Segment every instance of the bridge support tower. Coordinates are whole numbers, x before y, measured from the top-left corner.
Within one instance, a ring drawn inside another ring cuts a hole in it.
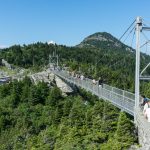
[[[59,61],[58,53],[57,55],[54,51],[52,55],[49,55],[49,68],[53,70],[56,70],[54,69],[58,68],[59,63],[58,65]]]
[[[150,31],[150,27],[145,26],[141,17],[137,17],[136,20],[136,60],[135,77],[135,103],[134,118],[135,124],[138,130],[138,133],[139,143],[142,147],[143,149],[148,150],[150,149],[150,125],[144,117],[142,110],[140,108],[140,80],[150,80],[150,76],[143,76],[143,72],[150,66],[150,62],[140,73],[140,50],[142,46],[140,44],[140,36],[141,32],[146,31]],[[148,43],[150,41],[147,41],[147,42],[142,45],[144,45]]]

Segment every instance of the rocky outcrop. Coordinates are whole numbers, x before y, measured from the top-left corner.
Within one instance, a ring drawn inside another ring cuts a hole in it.
[[[8,68],[8,69],[12,69],[13,68],[6,60],[2,59],[2,64]]]
[[[106,47],[113,46],[117,48],[121,48],[122,45],[120,41],[110,34],[106,32],[99,32],[95,33],[87,37],[78,45],[76,46],[78,47],[82,47],[80,48],[85,47],[91,47],[102,48],[102,44],[103,46],[105,45]]]
[[[54,81],[54,74],[47,71],[43,71],[43,72],[36,73],[29,76],[36,85],[38,82],[43,82],[41,81],[48,83],[49,84]]]
[[[45,70],[45,71],[33,74],[29,76],[34,83],[36,84],[40,81],[41,83],[42,81],[48,83],[49,86],[56,84],[59,89],[60,87],[61,92],[62,90],[63,95],[66,95],[68,93],[72,93],[73,91],[72,87],[67,84],[60,78],[54,74],[49,70]]]
[[[8,76],[8,73],[1,70],[0,71],[0,78]]]
[[[55,79],[57,87],[59,87],[61,90],[62,91],[65,93],[72,93],[73,91],[73,89],[71,87],[58,77],[56,76],[55,75]]]

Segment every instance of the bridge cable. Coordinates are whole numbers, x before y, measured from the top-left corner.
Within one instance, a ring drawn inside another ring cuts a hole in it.
[[[135,35],[135,29],[134,31],[131,42],[131,49],[132,47]]]
[[[145,35],[143,31],[142,34],[147,41],[143,44],[140,48],[144,46],[146,46],[146,51],[145,54],[148,50],[148,45],[150,42],[149,38],[146,36],[146,33]],[[143,25],[146,27],[150,26],[150,22],[144,19],[144,21]],[[145,25],[145,23],[146,23],[146,24]],[[147,24],[148,24],[148,25],[147,26]]]
[[[148,42],[146,45],[146,52],[144,53],[147,53],[148,47]]]
[[[144,19],[142,20],[150,26],[150,22]],[[146,24],[143,25],[148,26]]]
[[[123,34],[119,39],[120,42],[121,40],[124,36],[129,30],[135,22],[136,21],[135,19],[132,23]]]
[[[145,53],[146,54],[148,50],[148,43],[150,43],[150,41],[148,37],[143,33],[145,32],[141,32],[143,36],[146,40],[146,42],[142,45],[139,47],[141,48],[145,46],[146,46]],[[150,63],[150,61],[146,67],[144,67],[144,68],[140,74],[141,76],[145,70],[149,67]]]
[[[130,31],[125,40],[124,39],[124,43],[125,41],[133,31],[134,29],[133,37],[132,35],[131,47],[132,49],[133,39],[134,41],[135,29],[134,31],[135,27],[135,25]],[[119,63],[123,61],[121,60],[120,60],[116,62],[115,63],[110,65],[109,67],[117,66],[115,65]]]
[[[135,28],[136,27],[133,27],[130,32],[129,32],[127,36],[124,40],[123,43],[125,43],[125,42],[129,36],[133,31]]]
[[[142,34],[146,40],[146,42],[139,48],[141,48],[146,45],[146,52],[144,53],[146,53],[148,49],[147,45],[148,45],[149,42],[150,44],[150,41],[148,37],[142,32]]]
[[[146,44],[150,43],[150,40],[147,41],[142,45],[139,47],[141,48],[145,46]]]
[[[147,41],[149,41],[149,39],[142,31],[142,34]]]

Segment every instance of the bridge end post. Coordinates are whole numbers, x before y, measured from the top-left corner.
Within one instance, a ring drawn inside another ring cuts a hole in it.
[[[142,27],[142,19],[141,17],[137,17],[136,20],[136,59],[135,74],[135,105],[134,114],[134,118],[135,124],[137,124],[136,121],[137,120],[136,117],[137,110],[139,107],[139,100],[140,90],[139,92],[140,88],[139,90],[140,84],[140,77],[139,79],[140,71],[140,34]]]

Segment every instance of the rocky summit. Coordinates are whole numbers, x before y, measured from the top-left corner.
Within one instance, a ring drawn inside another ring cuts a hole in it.
[[[104,44],[106,44],[106,46],[110,46],[114,45],[113,46],[121,48],[121,47],[123,44],[116,38],[110,34],[106,32],[98,32],[96,33],[95,33],[87,37],[78,45],[76,46],[81,47],[87,47],[87,46],[99,48]]]

